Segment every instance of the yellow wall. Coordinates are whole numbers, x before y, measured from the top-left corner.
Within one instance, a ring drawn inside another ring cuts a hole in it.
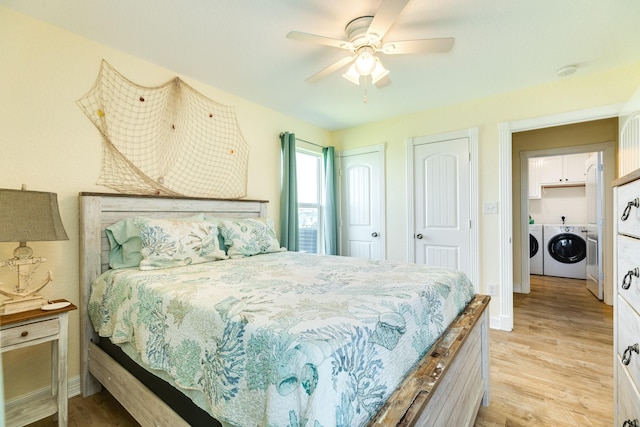
[[[483,202],[498,201],[498,211],[502,212],[499,190],[499,124],[604,106],[618,105],[626,102],[640,84],[640,63],[632,66],[589,75],[580,75],[580,71],[571,77],[559,79],[554,83],[417,113],[333,133],[334,144],[344,149],[349,149],[383,143],[387,145],[386,160],[386,208],[387,235],[391,237],[387,241],[387,254],[390,259],[405,260],[409,241],[407,234],[407,196],[406,139],[412,137],[457,131],[477,126],[479,130],[479,212]],[[481,215],[479,235],[480,265],[480,281],[477,285],[481,292],[487,292],[487,284],[500,284],[499,263],[500,258],[499,215]],[[491,301],[491,316],[499,315],[500,299],[497,295]],[[415,96],[430,96],[418,92]]]
[[[176,73],[48,25],[0,6],[0,188],[19,188],[24,183],[32,190],[57,192],[63,222],[70,240],[62,242],[31,243],[35,256],[45,256],[48,260],[37,273],[44,275],[49,268],[54,274],[54,283],[43,290],[45,298],[65,298],[79,305],[79,264],[77,196],[81,191],[114,192],[107,188],[95,185],[100,171],[102,155],[100,134],[74,103],[93,87],[103,58],[131,80],[142,85],[159,85],[175,77]],[[215,101],[235,107],[239,124],[250,148],[248,187],[248,198],[270,200],[269,215],[277,218],[279,213],[280,131],[291,131],[301,138],[326,146],[331,138],[329,132],[193,80],[186,76],[179,77]],[[40,351],[25,349],[3,354],[5,398],[9,400],[47,386],[49,379],[48,345],[42,345]],[[79,314],[76,310],[70,315],[69,378],[79,376]],[[3,267],[0,271],[0,281],[7,286],[16,282],[14,273]],[[0,245],[0,259],[10,258],[16,244],[4,243]]]

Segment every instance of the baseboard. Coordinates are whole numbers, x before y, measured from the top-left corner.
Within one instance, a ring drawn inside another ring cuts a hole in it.
[[[513,283],[513,292],[516,293],[522,293],[522,285],[519,283]]]
[[[20,396],[16,398],[6,401],[5,404],[7,410],[23,403],[27,401],[31,401],[32,399],[45,398],[48,396],[51,396],[51,387],[46,387],[27,394]],[[80,386],[80,375],[69,379],[68,380],[67,384],[68,388],[68,398],[80,395],[81,391]]]
[[[513,330],[513,319],[509,317],[503,316],[490,316],[490,328],[492,329],[501,330],[509,332]]]

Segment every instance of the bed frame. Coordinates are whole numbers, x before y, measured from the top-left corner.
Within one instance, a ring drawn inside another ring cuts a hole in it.
[[[105,227],[125,218],[138,215],[157,218],[186,217],[203,212],[213,216],[243,218],[267,216],[267,202],[258,200],[228,200],[90,193],[79,193],[80,233],[81,389],[84,397],[98,392],[103,385],[143,427],[160,425],[187,426],[186,422],[170,407],[96,345],[98,337],[93,328],[87,312],[91,284],[96,277],[109,268],[108,263],[109,245],[104,231]],[[370,423],[371,426],[438,426],[442,425],[473,426],[480,405],[488,406],[490,398],[489,381],[488,296],[477,295],[430,349],[420,363],[401,384]]]

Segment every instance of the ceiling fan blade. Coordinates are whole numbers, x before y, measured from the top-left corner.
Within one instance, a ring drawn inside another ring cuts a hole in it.
[[[383,0],[377,11],[367,31],[367,36],[372,40],[381,40],[403,10],[410,0]]]
[[[389,42],[386,43],[377,51],[386,54],[404,54],[427,53],[441,53],[450,51],[454,44],[455,38],[434,38],[432,39],[427,39]]]
[[[354,55],[352,56],[345,57],[322,70],[308,78],[305,81],[309,83],[313,83],[325,77],[341,68],[355,60],[357,56]]]
[[[312,43],[349,50],[353,49],[353,45],[349,42],[345,40],[340,40],[303,32],[295,31],[290,31],[286,36],[286,38],[306,42]]]

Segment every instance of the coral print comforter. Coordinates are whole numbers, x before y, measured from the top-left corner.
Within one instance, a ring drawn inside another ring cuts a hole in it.
[[[369,420],[442,332],[474,295],[473,286],[463,273],[411,264],[289,252],[280,252],[160,270],[119,269],[106,271],[94,282],[89,309],[95,329],[101,336],[108,337],[149,370],[171,382],[226,426],[362,426]]]

